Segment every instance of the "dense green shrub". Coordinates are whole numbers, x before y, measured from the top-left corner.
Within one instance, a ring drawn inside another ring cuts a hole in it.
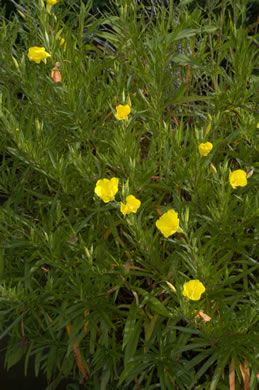
[[[258,202],[258,138],[259,118],[256,96],[258,92],[258,39],[244,26],[247,0],[208,2],[206,12],[200,7],[186,8],[189,2],[170,3],[168,8],[151,2],[157,13],[151,17],[148,9],[132,1],[114,1],[114,14],[106,13],[95,20],[90,12],[92,5],[71,1],[65,8],[61,1],[47,10],[43,0],[23,2],[24,12],[19,9],[9,22],[2,17],[0,29],[0,138],[1,167],[0,172],[0,338],[9,337],[5,367],[10,368],[24,357],[25,373],[30,360],[34,362],[36,376],[41,370],[49,381],[49,390],[66,378],[89,389],[228,389],[231,381],[236,380],[236,388],[256,389],[259,365],[258,352]],[[181,231],[165,238],[155,225],[159,217],[171,208],[178,213]],[[105,203],[95,193],[97,180],[119,178],[119,190],[114,201]],[[183,297],[184,283],[199,279],[207,289],[197,301]],[[130,193],[142,202],[138,211],[125,216],[120,212],[120,205]],[[28,49],[35,46],[44,47],[51,56],[39,64],[28,59]],[[229,181],[230,171],[246,171],[247,186],[233,188]],[[116,106],[130,105],[128,120],[116,120]],[[205,156],[199,154],[199,144],[211,142],[214,148]],[[63,79],[55,83],[54,73]],[[213,12],[213,7],[220,7],[220,12]]]

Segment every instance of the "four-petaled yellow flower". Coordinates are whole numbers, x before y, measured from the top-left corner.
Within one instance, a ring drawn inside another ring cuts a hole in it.
[[[201,296],[206,290],[205,286],[198,280],[190,280],[184,284],[184,290],[183,288],[182,294],[191,300],[197,301],[198,300],[202,297]]]
[[[97,181],[95,189],[95,192],[99,198],[100,197],[105,203],[107,203],[114,200],[115,196],[118,191],[118,187],[119,179],[115,177],[111,178],[113,179],[101,179]]]
[[[201,156],[207,156],[209,154],[213,147],[213,144],[209,142],[205,142],[207,143],[201,143],[199,146],[199,152]]]
[[[238,186],[243,187],[247,185],[247,181],[246,172],[243,170],[239,170],[241,169],[233,171],[232,171],[229,176],[229,180],[230,184],[234,189]]]
[[[125,204],[122,202],[120,202],[120,210],[125,217],[126,214],[135,213],[136,213],[141,204],[140,200],[136,199],[135,196],[131,195],[130,195],[126,197],[126,204]]]
[[[45,64],[46,63],[46,59],[52,56],[47,52],[46,52],[44,47],[40,47],[34,46],[36,47],[30,47],[28,51],[28,57],[30,61],[35,61],[38,65],[42,60]]]
[[[59,1],[57,0],[47,0],[47,5],[49,6],[53,6],[54,5]]]
[[[164,236],[166,238],[167,238],[177,232],[182,232],[182,228],[179,228],[179,223],[178,214],[175,210],[171,209],[170,210],[163,214],[156,222],[156,226]]]
[[[115,117],[119,120],[127,120],[129,115],[131,111],[130,107],[127,103],[126,105],[120,105],[116,106],[116,112]]]

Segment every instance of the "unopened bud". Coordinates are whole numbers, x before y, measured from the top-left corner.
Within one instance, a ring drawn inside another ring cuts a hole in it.
[[[16,68],[19,69],[19,65],[15,57],[13,55],[12,58]]]
[[[210,165],[211,169],[215,172],[213,173],[217,173],[217,170],[213,163],[211,163]]]

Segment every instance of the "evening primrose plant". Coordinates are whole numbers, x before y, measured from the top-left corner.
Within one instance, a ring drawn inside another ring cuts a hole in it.
[[[67,389],[153,389],[172,390],[257,389],[259,365],[257,344],[259,336],[258,313],[258,114],[256,110],[258,82],[257,55],[257,35],[252,35],[246,26],[247,1],[203,2],[196,7],[187,3],[147,1],[144,7],[138,0],[113,2],[109,11],[93,16],[90,2],[27,0],[7,21],[2,15],[0,26],[0,160],[0,338],[4,344],[5,368],[9,369],[22,360],[26,374],[32,364],[36,375],[44,373],[48,390],[54,390],[59,384]]]

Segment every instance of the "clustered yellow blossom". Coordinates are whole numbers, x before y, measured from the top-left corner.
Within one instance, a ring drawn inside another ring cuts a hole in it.
[[[190,280],[184,284],[184,288],[182,292],[183,295],[189,299],[192,300],[196,301],[200,299],[202,294],[206,291],[206,289],[202,282],[201,282],[198,280]]]
[[[173,209],[170,209],[161,216],[156,222],[156,226],[166,239],[177,232],[184,232],[180,227],[180,223],[177,212]],[[113,201],[118,190],[119,179],[114,177],[111,179],[101,179],[96,182],[95,193],[106,203]],[[200,300],[201,296],[206,290],[205,285],[197,279],[195,280],[191,280],[185,283],[183,287],[182,294],[189,299],[195,301]],[[120,211],[125,216],[131,213],[136,213],[142,203],[133,195],[128,195],[126,198],[126,203],[120,202]],[[247,181],[246,172],[240,169],[230,173],[229,178],[230,185],[235,189],[238,185],[242,187],[247,185]],[[116,108],[116,112],[115,117],[119,120],[127,120],[131,110],[129,105],[118,105]],[[213,144],[209,142],[199,144],[199,152],[201,156],[207,156],[213,148]],[[210,317],[201,310],[195,318],[201,317],[206,322],[211,321]],[[167,283],[173,291],[176,291],[174,287],[168,281]]]
[[[129,115],[131,111],[130,107],[127,103],[126,105],[120,105],[116,106],[116,112],[115,117],[119,120],[127,120]]]
[[[44,47],[40,47],[34,46],[36,47],[30,47],[28,51],[28,57],[30,61],[33,61],[37,63],[38,65],[42,60],[45,64],[46,63],[46,59],[52,56],[47,52],[46,52]]]
[[[247,180],[246,173],[244,170],[238,169],[239,170],[232,171],[229,176],[229,180],[230,184],[234,190],[237,186],[243,187],[247,185]]]
[[[122,201],[120,204],[120,210],[124,216],[131,213],[136,213],[139,208],[141,204],[140,200],[136,199],[135,196],[131,195],[130,195],[126,197],[126,203],[125,205]]]
[[[213,147],[213,144],[211,142],[207,142],[205,143],[201,143],[199,146],[199,152],[201,156],[207,156],[209,154]]]
[[[182,232],[179,219],[178,214],[174,209],[170,209],[161,216],[156,222],[156,226],[165,238],[167,238],[177,232]],[[111,179],[104,178],[97,181],[94,192],[100,198],[106,203],[113,201],[118,191],[119,179],[113,176]],[[206,290],[206,288],[200,280],[196,279],[184,283],[182,294],[189,299],[195,301],[200,300],[201,296]],[[136,213],[141,205],[141,201],[133,195],[128,195],[126,198],[126,203],[120,202],[120,211],[125,216],[132,213]],[[42,61],[46,64],[46,59],[52,56],[42,47],[35,46],[28,49],[28,59],[38,64]],[[233,189],[239,186],[243,187],[247,185],[247,179],[246,172],[240,169],[232,171],[229,176],[229,182]],[[116,107],[115,119],[120,120],[128,120],[128,117],[131,112],[131,108],[129,104],[121,105],[121,104]],[[205,143],[200,143],[198,149],[201,156],[207,156],[213,148],[213,145],[210,141]],[[59,63],[57,62],[51,73],[51,76],[55,82],[61,82],[61,76],[58,70]],[[195,318],[197,320],[200,316],[206,323],[212,319],[200,309],[200,311]],[[59,0],[46,0],[46,4],[50,8],[59,2]],[[60,47],[66,42],[61,36],[58,38],[60,41],[59,45]],[[172,291],[176,292],[175,288],[170,282],[166,282]],[[205,132],[208,133],[210,129],[210,124]],[[216,168],[211,164],[212,168],[214,167],[216,172]],[[259,128],[259,122],[256,127]]]

